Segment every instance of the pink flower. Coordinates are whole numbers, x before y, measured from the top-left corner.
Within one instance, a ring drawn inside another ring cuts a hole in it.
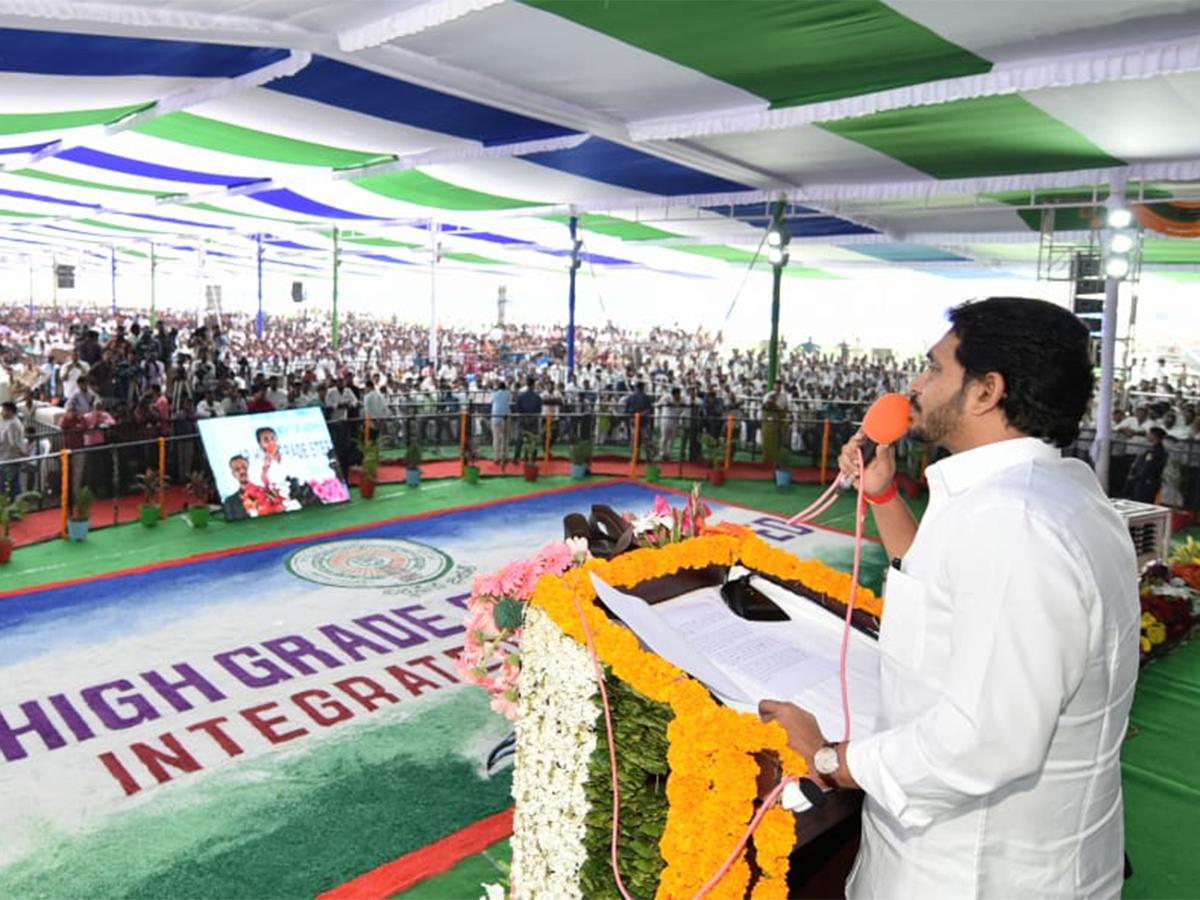
[[[573,541],[553,541],[540,548],[529,558],[510,562],[498,572],[474,577],[464,622],[466,633],[463,650],[455,662],[455,669],[465,681],[482,686],[491,697],[491,708],[514,720],[516,714],[521,657],[516,651],[522,629],[501,629],[495,621],[495,605],[501,600],[528,601],[540,577],[546,573],[561,574],[589,557],[586,538]]]

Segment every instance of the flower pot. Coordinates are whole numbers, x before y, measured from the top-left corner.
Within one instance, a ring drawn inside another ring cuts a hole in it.
[[[0,564],[7,564],[11,559],[14,547],[14,543],[11,538],[5,537],[0,539]]]
[[[69,540],[75,542],[82,542],[86,540],[91,522],[87,519],[80,520],[68,519],[67,526]]]
[[[1172,534],[1190,526],[1195,520],[1195,514],[1186,510],[1172,509],[1170,515],[1170,524]]]
[[[159,521],[161,508],[158,504],[141,504],[139,511],[139,520],[142,526],[148,528],[156,527]]]
[[[725,482],[725,472],[721,469],[711,469],[708,474],[708,479],[711,485],[716,486],[722,486]]]
[[[525,463],[523,468],[524,478],[527,482],[535,482],[538,478],[538,467],[536,463]]]
[[[661,477],[661,467],[657,464],[647,464],[644,477],[645,481],[649,483],[657,483]]]
[[[375,496],[376,482],[372,479],[365,477],[360,477],[358,485],[359,489],[360,497],[364,499],[371,499]]]
[[[791,470],[780,469],[776,469],[774,473],[775,478],[775,482],[778,487],[785,487],[791,485],[792,481],[792,474]]]
[[[419,486],[421,478],[421,472],[419,468],[406,468],[405,476],[406,478],[406,484],[410,487],[415,487]]]
[[[208,526],[211,514],[208,505],[198,505],[191,507],[187,510],[188,518],[192,527],[197,528],[203,528]]]
[[[480,467],[477,465],[465,465],[463,472],[463,477],[466,483],[471,484],[478,484],[480,477]]]
[[[588,467],[586,463],[570,463],[570,474],[572,479],[581,480],[587,476],[588,471]]]

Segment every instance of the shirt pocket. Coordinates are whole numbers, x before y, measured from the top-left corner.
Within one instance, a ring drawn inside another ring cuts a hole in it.
[[[909,670],[918,669],[925,651],[926,588],[924,582],[893,567],[888,571],[884,598],[885,602],[879,635],[879,644],[881,652],[898,665]]]

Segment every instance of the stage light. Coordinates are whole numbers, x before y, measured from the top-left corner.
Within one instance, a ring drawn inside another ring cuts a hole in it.
[[[1107,217],[1107,224],[1109,228],[1116,229],[1120,229],[1129,227],[1133,220],[1132,212],[1126,207],[1113,207],[1108,210]]]
[[[1105,273],[1108,278],[1117,279],[1122,279],[1128,274],[1130,267],[1130,263],[1128,257],[1121,255],[1113,255],[1108,258],[1105,265]]]
[[[1107,279],[1120,280],[1131,276],[1135,267],[1135,255],[1138,251],[1139,236],[1137,223],[1130,209],[1123,205],[1114,203],[1108,210],[1106,219],[1107,233],[1104,243],[1104,272]]]
[[[1120,232],[1112,235],[1109,244],[1109,252],[1116,254],[1127,254],[1133,247],[1134,243],[1134,239],[1132,235],[1126,232]]]
[[[790,234],[782,217],[781,211],[777,211],[776,215],[766,235],[767,251],[767,258],[771,265],[777,267],[785,266],[788,261],[788,252],[787,248],[790,242]]]

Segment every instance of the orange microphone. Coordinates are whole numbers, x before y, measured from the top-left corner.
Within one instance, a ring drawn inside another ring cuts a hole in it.
[[[874,402],[865,415],[861,426],[865,436],[861,448],[864,469],[873,458],[879,444],[891,444],[903,437],[910,427],[911,403],[906,395],[894,392],[883,395]],[[853,479],[848,475],[843,475],[839,485],[844,491],[853,487]]]

